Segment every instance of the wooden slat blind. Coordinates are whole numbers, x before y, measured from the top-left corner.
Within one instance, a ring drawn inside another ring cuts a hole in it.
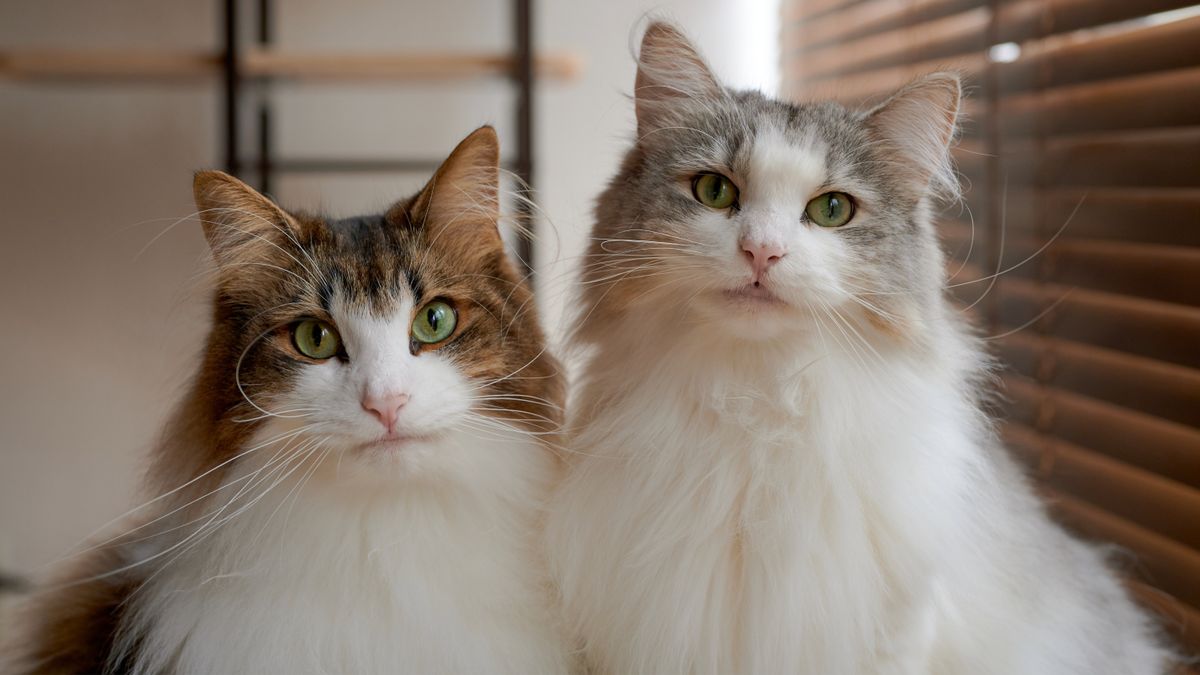
[[[963,136],[954,153],[966,190],[964,203],[947,210],[939,224],[949,260],[948,287],[988,334],[1004,365],[1002,392],[1007,402],[1001,434],[1017,458],[1024,461],[1057,518],[1085,537],[1113,542],[1127,551],[1125,568],[1134,597],[1159,613],[1188,653],[1200,654],[1200,2],[1189,0],[785,0],[783,12],[784,95],[799,100],[830,97],[854,105],[870,104],[923,72],[949,68],[962,72],[968,89]]]

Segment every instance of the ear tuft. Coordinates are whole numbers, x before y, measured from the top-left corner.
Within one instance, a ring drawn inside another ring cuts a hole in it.
[[[480,246],[504,250],[497,225],[499,217],[499,140],[492,126],[482,126],[460,142],[407,209],[410,223],[425,228],[432,234],[431,243],[447,238],[453,240],[464,239]],[[403,203],[394,208],[403,208]]]
[[[656,21],[648,27],[643,37],[639,54],[637,75],[635,83],[635,104],[640,136],[667,125],[672,114],[687,100],[720,98],[723,94],[722,87],[703,58],[682,32],[671,24]]]
[[[224,172],[211,170],[197,172],[194,177],[193,186],[194,197],[205,236],[218,264],[224,265],[246,256],[249,249],[256,249],[267,246],[281,235],[295,236],[295,222],[270,200],[240,180]]]
[[[931,190],[939,196],[954,198],[959,194],[959,185],[952,166],[949,149],[955,137],[962,91],[960,76],[951,72],[936,72],[920,78],[901,89],[867,115],[866,122],[886,157],[895,163],[895,174],[909,188],[921,194]]]

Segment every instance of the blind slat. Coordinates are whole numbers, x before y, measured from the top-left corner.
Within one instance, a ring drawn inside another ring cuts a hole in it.
[[[1010,238],[1025,236],[1049,237],[1067,222],[1064,236],[1127,242],[1135,242],[1176,247],[1200,247],[1200,189],[1191,188],[1053,187],[1036,189],[1020,185],[1009,185],[1007,191],[998,191],[997,198],[1003,196],[1006,215],[1005,228]],[[967,187],[966,197],[972,213],[959,215],[957,208],[950,211],[955,218],[966,219],[970,214],[975,217],[977,242],[986,241],[986,200],[990,197],[986,184],[973,184]]]
[[[789,9],[785,10],[785,15],[791,20],[802,18],[815,18],[827,13],[831,13],[848,5],[856,4],[859,0],[800,0],[791,5]]]
[[[1034,468],[1037,479],[1191,548],[1200,547],[1200,493],[1187,486],[1023,426],[1009,423],[1002,427],[1002,436],[1011,448]]]
[[[986,31],[990,18],[990,11],[983,6],[962,13],[942,18],[905,29],[836,44],[810,51],[800,59],[796,69],[808,80],[812,81],[836,75],[863,71],[883,65],[893,65],[948,57],[986,48]]]
[[[1071,391],[1126,408],[1184,425],[1200,426],[1200,371],[1163,362],[1027,332],[1017,332],[998,341],[999,351],[1006,364],[1015,371],[1057,388]]]
[[[1183,603],[1163,592],[1144,584],[1131,580],[1127,585],[1135,600],[1160,617],[1161,623],[1171,637],[1176,640],[1186,655],[1200,653],[1200,611]],[[1189,668],[1178,671],[1189,675],[1195,671]]]
[[[785,19],[785,25],[795,41],[794,45],[785,45],[786,53],[800,54],[820,46],[897,28],[955,13],[985,4],[986,0],[869,0],[847,7],[841,12],[827,14],[823,17],[808,18],[797,12],[790,13]]]
[[[999,105],[999,132],[1006,136],[1073,134],[1106,131],[1194,125],[1196,121],[1196,110],[1200,109],[1200,67],[1196,67],[1068,87],[1060,87],[1045,91],[1007,97]]]
[[[1109,24],[1190,6],[1193,0],[1092,0],[1002,0],[997,12],[997,42],[1022,42],[1030,39]]]
[[[1009,373],[1003,377],[1003,389],[1009,400],[1009,416],[1014,421],[1164,476],[1193,487],[1200,487],[1200,430],[1167,421],[1053,387],[1041,386],[1031,379]]]
[[[1046,489],[1047,504],[1062,523],[1084,536],[1116,543],[1136,555],[1131,571],[1143,582],[1168,593],[1193,607],[1200,606],[1200,553],[1069,495]]]
[[[1067,286],[1087,288],[1115,294],[1130,295],[1171,303],[1200,306],[1200,247],[1188,247],[1093,240],[1062,235],[1048,244],[1025,232],[1011,232],[1006,239],[1001,262],[1001,269],[1009,269],[1008,276],[1025,278],[1033,276]],[[976,261],[985,248],[982,228],[958,221],[945,221],[940,226],[940,232],[948,250],[960,257],[970,250]],[[1072,219],[1065,231],[1074,229]]]
[[[1196,171],[1195,157],[1200,157],[1200,127],[1093,135],[1068,138],[1053,138],[1040,142],[1009,140],[999,158],[1001,172],[1011,177],[1009,186],[1020,186],[1023,179],[1041,185],[1084,187],[1096,186],[1129,187],[1145,186],[1168,187],[1200,187],[1200,172]]]
[[[1190,307],[1047,283],[1041,283],[1004,276],[998,280],[993,291],[998,294],[998,316],[1003,324],[1014,326],[1032,325],[1040,332],[1051,332],[1066,339],[1157,359],[1193,368],[1200,368],[1200,351],[1195,346],[1200,343],[1200,308]]]
[[[998,85],[1003,92],[1021,91],[1036,87],[1048,88],[1186,67],[1200,63],[1200,16],[1188,19],[1133,28],[1087,39],[1070,36],[1060,36],[1022,45],[1020,56],[1014,62],[995,64]]]

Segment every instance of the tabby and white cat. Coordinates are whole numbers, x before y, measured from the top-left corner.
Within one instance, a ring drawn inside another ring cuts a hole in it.
[[[150,476],[154,513],[113,541],[98,547],[34,603],[20,672],[241,673],[560,673],[569,670],[568,649],[557,624],[539,541],[541,510],[560,465],[549,445],[561,417],[563,384],[531,308],[529,290],[508,262],[498,230],[498,143],[493,129],[484,126],[462,142],[421,192],[380,215],[342,220],[287,213],[239,181],[218,171],[197,174],[194,193],[219,271],[212,325],[202,365],[176,416],[166,427]]]
[[[1100,554],[1053,525],[994,435],[979,401],[988,358],[944,293],[943,260],[931,222],[931,202],[958,187],[948,158],[960,99],[959,78],[942,72],[917,80],[874,109],[859,113],[830,102],[795,105],[722,87],[687,40],[671,26],[654,24],[643,38],[636,87],[637,139],[598,204],[575,341],[587,357],[568,429],[572,465],[550,505],[549,550],[567,613],[593,671],[607,673],[906,673],[1039,675],[1160,674],[1168,667],[1149,620],[1131,602]]]

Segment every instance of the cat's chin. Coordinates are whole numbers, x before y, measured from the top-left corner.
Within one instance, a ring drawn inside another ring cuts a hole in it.
[[[712,292],[702,301],[695,303],[701,314],[714,329],[739,342],[784,339],[789,339],[809,330],[812,319],[804,309],[784,299],[775,291],[764,286],[747,285],[739,287]]]

